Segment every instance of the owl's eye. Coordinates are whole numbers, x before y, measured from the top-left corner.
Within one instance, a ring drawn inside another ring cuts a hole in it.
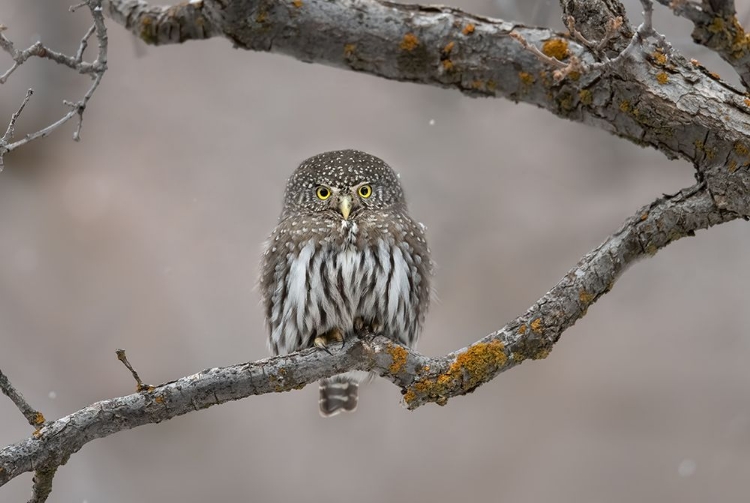
[[[317,197],[321,200],[325,200],[328,199],[331,195],[331,191],[326,187],[322,186],[320,186],[316,189],[316,193]]]
[[[363,198],[368,198],[370,197],[372,193],[372,189],[370,185],[362,185],[358,190],[358,194]]]

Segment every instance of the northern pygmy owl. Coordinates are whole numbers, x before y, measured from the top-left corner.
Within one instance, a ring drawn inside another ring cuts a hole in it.
[[[327,350],[364,329],[384,335],[411,348],[416,344],[429,304],[432,265],[423,227],[409,216],[405,199],[398,177],[383,160],[361,151],[342,150],[319,154],[302,162],[289,179],[286,187],[283,207],[278,224],[265,245],[260,283],[269,335],[268,343],[273,355],[285,354],[313,346]],[[368,377],[368,372],[353,371],[320,381],[320,412],[324,417],[355,410],[358,402],[358,385]]]

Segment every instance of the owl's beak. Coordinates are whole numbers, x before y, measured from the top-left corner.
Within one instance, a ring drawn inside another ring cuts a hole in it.
[[[339,202],[339,211],[345,220],[348,220],[352,207],[352,203],[351,196],[345,195],[340,197]]]

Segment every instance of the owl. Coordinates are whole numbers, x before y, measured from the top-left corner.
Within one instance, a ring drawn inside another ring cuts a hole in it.
[[[411,347],[415,347],[429,305],[432,264],[422,225],[409,216],[403,191],[396,173],[381,159],[361,151],[343,150],[319,154],[303,161],[290,177],[286,186],[282,211],[277,225],[266,243],[261,266],[260,288],[269,335],[268,345],[275,356],[315,346],[329,352],[350,337],[367,330]],[[352,371],[320,381],[319,408],[324,417],[356,410],[359,385],[369,377],[368,372]]]

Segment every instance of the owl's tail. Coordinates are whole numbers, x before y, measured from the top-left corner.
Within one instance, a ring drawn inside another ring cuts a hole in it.
[[[359,379],[345,374],[341,374],[327,379],[321,380],[319,388],[320,396],[319,400],[320,414],[324,417],[328,417],[333,416],[341,412],[352,412],[356,410],[358,403],[358,395]]]

